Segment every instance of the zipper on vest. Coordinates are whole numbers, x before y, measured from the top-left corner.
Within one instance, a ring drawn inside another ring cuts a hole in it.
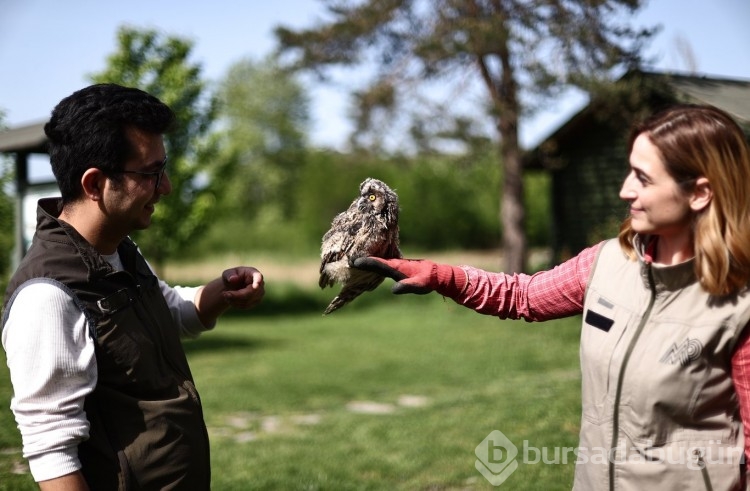
[[[609,473],[609,487],[610,491],[614,491],[615,487],[614,470],[615,472],[615,463],[614,459],[615,451],[618,445],[619,427],[619,408],[625,372],[631,355],[642,331],[651,313],[655,300],[656,295],[653,276],[652,266],[648,263],[647,268],[650,293],[650,299],[645,311],[633,337],[625,352],[618,376],[613,412],[613,425],[612,440],[608,457]]]
[[[700,468],[702,477],[707,491],[712,491],[713,489],[708,472],[706,463],[703,457],[703,453],[701,449],[697,448],[692,450],[692,456],[695,460],[694,464]]]

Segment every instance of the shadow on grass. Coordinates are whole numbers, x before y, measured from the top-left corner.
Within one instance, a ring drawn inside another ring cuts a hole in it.
[[[182,342],[186,354],[230,349],[253,350],[258,350],[279,347],[286,343],[283,340],[263,338],[253,338],[234,336],[229,336],[218,333],[215,334],[209,333],[197,339],[184,341]]]
[[[262,302],[252,311],[253,315],[271,316],[286,315],[308,314],[322,311],[325,307],[323,298],[318,292],[291,287],[287,287],[279,291],[272,290],[267,292]],[[233,310],[235,314],[247,314],[251,311]]]
[[[337,286],[323,290],[311,289],[303,289],[291,284],[277,286],[272,289],[267,289],[266,294],[261,303],[252,310],[231,309],[223,315],[227,317],[264,316],[283,316],[317,314],[322,316],[323,312],[330,302],[340,291],[341,287]],[[391,294],[388,288],[382,286],[371,292],[366,292],[342,308],[348,311],[373,306],[385,300]],[[329,315],[336,315],[336,311]]]

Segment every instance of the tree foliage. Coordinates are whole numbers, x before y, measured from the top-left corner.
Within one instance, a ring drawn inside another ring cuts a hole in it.
[[[306,135],[309,122],[309,98],[302,85],[294,79],[293,74],[282,70],[274,58],[268,58],[259,62],[248,59],[240,60],[232,65],[218,87],[219,118],[222,123],[222,154],[225,160],[234,162],[233,177],[225,189],[226,205],[230,213],[239,213],[248,218],[254,217],[263,209],[281,219],[288,219],[294,211],[296,201],[293,191],[300,169],[304,163],[306,148]]]
[[[328,19],[311,28],[295,30],[279,26],[275,32],[283,52],[297,69],[311,70],[325,78],[328,68],[335,66],[358,67],[364,65],[374,66],[366,86],[356,89],[354,95],[360,109],[355,119],[359,138],[373,127],[380,130],[401,115],[397,108],[419,99],[409,95],[425,81],[458,81],[460,88],[448,92],[452,100],[466,92],[466,75],[472,75],[483,89],[484,106],[495,130],[503,176],[499,190],[505,271],[521,271],[525,267],[527,239],[523,229],[525,219],[522,159],[517,130],[523,114],[534,108],[532,101],[539,103],[541,96],[552,96],[569,84],[592,90],[603,80],[610,80],[618,69],[638,67],[643,43],[655,32],[651,29],[634,30],[627,23],[628,15],[640,8],[643,0],[433,0],[369,0],[357,2],[323,0]]]
[[[90,77],[95,84],[109,82],[139,88],[157,97],[172,108],[176,115],[175,129],[164,137],[169,160],[167,171],[172,185],[172,193],[163,198],[154,215],[152,225],[146,233],[137,233],[133,236],[157,267],[169,256],[180,252],[211,222],[215,201],[216,189],[223,184],[226,163],[217,160],[217,139],[209,132],[216,116],[216,101],[207,91],[206,83],[201,78],[201,66],[189,60],[193,45],[190,40],[166,35],[155,30],[121,27],[117,34],[118,46],[116,51],[107,58],[107,69]]]

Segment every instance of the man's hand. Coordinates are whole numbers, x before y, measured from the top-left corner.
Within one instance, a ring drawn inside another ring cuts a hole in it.
[[[264,295],[264,281],[263,276],[258,269],[251,267],[241,266],[228,269],[223,272],[221,277],[223,285],[222,295],[224,299],[230,306],[245,309],[254,307],[260,303]]]
[[[353,267],[377,273],[398,281],[392,288],[393,294],[424,294],[435,291],[447,297],[454,298],[464,291],[467,283],[466,274],[462,269],[447,265],[439,264],[426,260],[400,259],[385,259],[374,257],[364,257],[355,259],[352,263]]]
[[[244,266],[226,269],[220,277],[208,283],[201,288],[196,295],[195,302],[197,313],[203,325],[207,327],[212,326],[220,315],[230,307],[245,309],[255,307],[262,299],[265,293],[263,275],[256,268]]]

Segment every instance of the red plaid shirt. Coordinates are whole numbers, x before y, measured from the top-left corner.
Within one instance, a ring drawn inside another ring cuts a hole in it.
[[[467,274],[468,285],[456,301],[483,314],[494,315],[501,318],[522,319],[529,321],[542,321],[582,314],[586,285],[594,262],[602,243],[584,250],[578,255],[550,270],[537,273],[533,275],[494,273],[465,266],[461,267]],[[745,437],[745,455],[750,460],[750,329],[746,329],[732,357],[732,378],[738,398]]]

